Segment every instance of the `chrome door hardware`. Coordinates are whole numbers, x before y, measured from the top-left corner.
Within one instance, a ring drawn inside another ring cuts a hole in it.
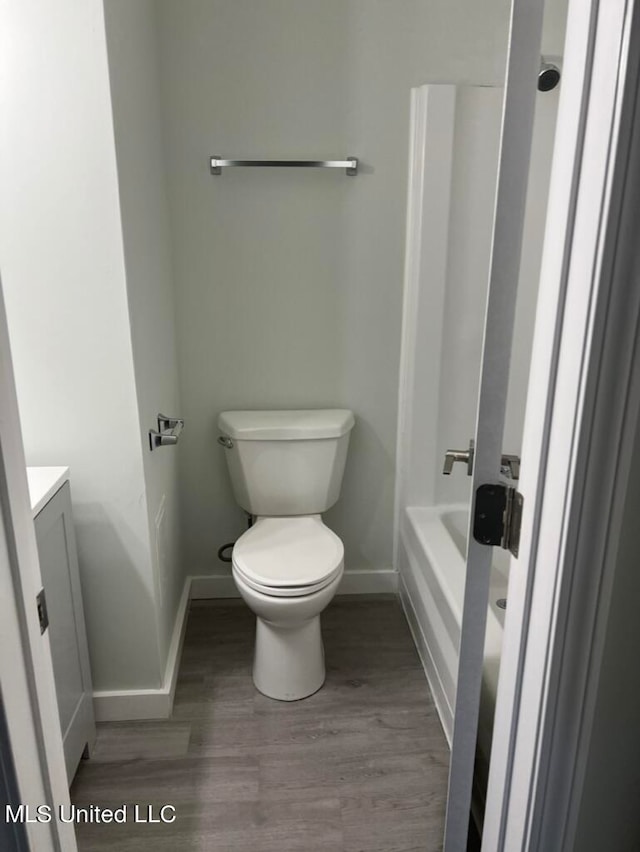
[[[466,464],[467,468],[467,475],[471,476],[473,472],[474,441],[470,439],[468,450],[446,450],[443,471],[443,475],[450,475],[454,464],[460,462]]]
[[[49,620],[46,599],[44,587],[39,593],[36,598],[37,611],[38,613],[40,629],[41,634],[44,634],[49,625]]]
[[[501,456],[501,464],[500,473],[505,476],[513,480],[518,480],[519,478],[521,461],[519,456],[510,454],[506,454]]]
[[[158,413],[158,428],[160,432],[174,429],[177,427],[183,428],[184,424],[184,419],[172,417]]]
[[[454,464],[459,462],[467,465],[467,475],[471,476],[473,472],[474,452],[474,440],[469,440],[469,450],[456,450],[450,449],[445,452],[445,457],[443,471],[443,475],[451,475]],[[511,454],[505,454],[501,456],[500,469],[501,474],[513,480],[519,479],[521,461],[519,456]]]
[[[515,488],[497,483],[490,483],[479,486],[476,492],[476,497],[473,524],[473,536],[479,543],[490,546],[499,546],[510,551],[514,556],[518,557],[523,504],[523,497]]]
[[[156,448],[162,446],[168,446],[177,444],[184,426],[184,419],[159,414],[157,418],[158,430],[149,430],[149,436],[150,448],[152,451]]]

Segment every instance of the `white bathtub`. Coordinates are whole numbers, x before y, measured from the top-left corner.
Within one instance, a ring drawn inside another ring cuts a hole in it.
[[[399,545],[400,592],[425,668],[446,735],[451,741],[464,591],[468,507],[460,505],[424,508],[413,507],[405,510],[400,530]],[[496,601],[507,596],[509,553],[495,549],[487,621],[479,735],[480,749],[484,758],[489,754],[503,633],[504,611],[496,605]]]

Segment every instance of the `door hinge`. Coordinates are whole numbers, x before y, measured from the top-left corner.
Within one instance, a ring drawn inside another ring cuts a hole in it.
[[[478,487],[476,494],[473,529],[473,536],[479,543],[490,546],[499,546],[510,551],[514,556],[518,557],[523,504],[523,497],[514,487],[496,483],[488,483]]]
[[[41,634],[44,634],[49,625],[49,621],[44,587],[37,596],[36,600]]]

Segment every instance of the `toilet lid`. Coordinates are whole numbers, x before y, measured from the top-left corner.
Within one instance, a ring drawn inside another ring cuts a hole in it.
[[[267,518],[259,519],[234,545],[232,555],[234,567],[250,585],[267,594],[280,595],[290,594],[295,590],[299,594],[310,593],[326,586],[342,570],[344,551],[343,544],[339,537],[324,525],[319,516],[300,516],[302,517]]]

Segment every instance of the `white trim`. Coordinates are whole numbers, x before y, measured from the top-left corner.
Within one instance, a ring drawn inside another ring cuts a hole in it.
[[[191,599],[195,600],[204,599],[214,599],[239,598],[240,596],[231,574],[226,574],[222,575],[194,575],[191,579]]]
[[[93,696],[96,720],[101,722],[149,719],[165,719],[170,717],[172,712],[178,673],[191,596],[192,578],[186,577],[175,620],[173,633],[169,649],[162,688],[154,689],[107,691],[94,691]]]
[[[177,613],[171,643],[169,649],[164,682],[168,689],[171,705],[173,707],[179,667],[187,624],[191,594],[192,577],[186,576]]]
[[[378,570],[348,571],[344,574],[340,585],[337,591],[337,595],[354,594],[398,594],[398,573],[392,569]]]
[[[398,589],[398,573],[392,569],[345,571],[336,595],[351,594],[396,594]],[[213,599],[240,598],[239,593],[231,575],[201,575],[192,577],[191,598],[195,600],[200,599]]]
[[[166,719],[170,717],[172,710],[172,704],[169,697],[168,691],[163,688],[145,690],[99,691],[94,692],[94,705],[96,722],[130,721],[137,720]]]

